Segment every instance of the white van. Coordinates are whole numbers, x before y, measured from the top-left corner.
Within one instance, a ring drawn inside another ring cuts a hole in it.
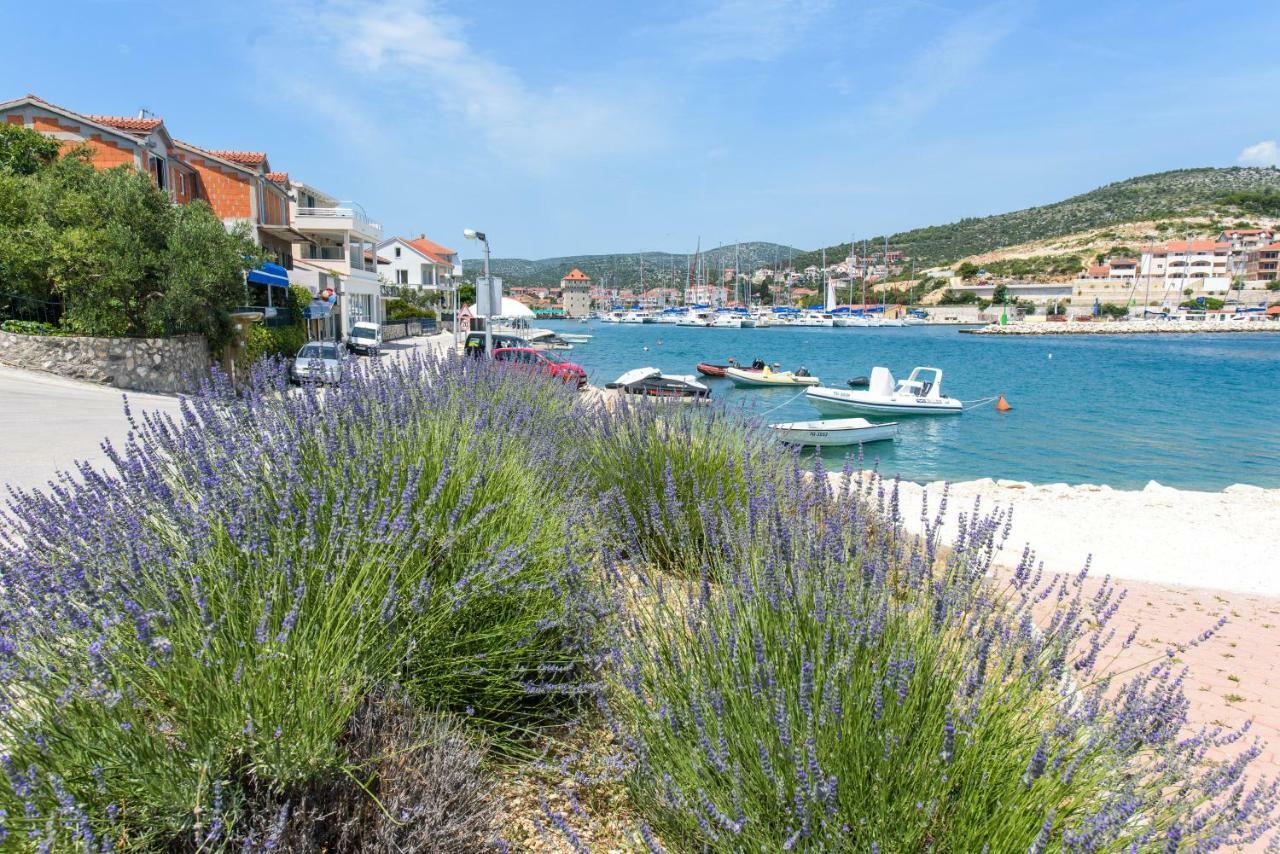
[[[382,341],[380,325],[372,322],[356,322],[352,327],[348,334],[346,343],[349,350],[353,352],[357,352],[375,356],[379,353]]]

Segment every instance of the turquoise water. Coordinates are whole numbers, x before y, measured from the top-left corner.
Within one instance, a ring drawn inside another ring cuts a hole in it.
[[[872,366],[884,365],[901,380],[918,364],[944,369],[943,393],[968,401],[1004,393],[1014,410],[999,414],[990,403],[953,417],[901,418],[897,441],[865,446],[865,463],[878,461],[881,471],[915,481],[1004,478],[1037,482],[1098,483],[1120,488],[1140,488],[1151,479],[1178,488],[1216,490],[1237,483],[1280,488],[1280,334],[986,337],[960,334],[955,327],[914,327],[890,329],[705,329],[670,326],[539,321],[539,325],[596,336],[588,343],[559,354],[586,367],[592,384],[603,385],[628,369],[651,365],[668,373],[693,374],[699,360],[722,364],[729,356],[746,363],[757,357],[792,370],[803,365],[830,386],[844,387],[848,377],[869,375]],[[792,389],[738,390],[728,380],[708,380],[714,399],[757,413],[779,406],[765,417],[770,421],[814,419],[818,414]],[[837,465],[846,451],[828,448],[823,457]]]

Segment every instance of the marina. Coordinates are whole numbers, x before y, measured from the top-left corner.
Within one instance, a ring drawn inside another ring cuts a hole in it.
[[[727,367],[729,357],[744,366],[756,359],[806,368],[830,388],[845,387],[847,378],[867,377],[876,366],[886,366],[895,376],[906,376],[915,366],[932,365],[945,370],[945,393],[966,404],[1004,394],[1015,410],[1003,414],[990,405],[977,405],[959,417],[902,419],[896,441],[864,448],[863,464],[915,482],[1004,479],[1037,483],[1104,484],[1117,489],[1142,489],[1150,480],[1181,489],[1218,490],[1234,484],[1280,488],[1280,434],[1273,428],[1280,418],[1280,398],[1265,388],[1280,371],[1280,355],[1270,334],[1096,336],[983,338],[958,334],[955,327],[929,325],[904,328],[807,328],[761,333],[758,329],[710,330],[664,325],[612,325],[538,321],[546,327],[587,329],[595,338],[572,351],[593,385],[603,386],[635,366],[650,365],[670,375],[691,375],[699,362]],[[805,399],[803,388],[741,389],[728,380],[702,376],[714,399],[774,423],[816,420],[822,416]],[[839,466],[850,449],[831,448],[821,452],[826,466]]]

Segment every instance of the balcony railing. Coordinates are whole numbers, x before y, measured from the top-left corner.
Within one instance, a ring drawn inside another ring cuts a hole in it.
[[[366,233],[381,235],[382,228],[380,224],[371,220],[360,210],[350,207],[299,207],[294,214],[295,225],[305,225],[302,220],[311,219],[320,221],[317,225],[331,223],[333,229],[354,228]]]

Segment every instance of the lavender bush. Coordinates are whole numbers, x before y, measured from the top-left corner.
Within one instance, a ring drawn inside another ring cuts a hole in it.
[[[768,482],[776,483],[794,469],[793,456],[761,431],[750,429],[736,414],[718,407],[668,406],[622,401],[613,413],[601,413],[583,442],[584,467],[607,526],[627,547],[630,553],[665,572],[697,572],[719,528],[740,525],[751,499]]]
[[[822,471],[752,500],[748,523],[711,546],[700,583],[646,575],[635,585],[616,665],[616,702],[635,765],[627,781],[633,801],[668,849],[679,851],[1205,851],[1257,838],[1273,825],[1276,785],[1246,783],[1244,772],[1261,747],[1251,743],[1225,762],[1211,759],[1245,734],[1187,727],[1187,705],[1174,650],[1137,676],[1109,678],[1103,656],[1122,595],[1109,583],[1086,595],[1083,577],[1044,579],[1028,553],[1009,580],[996,584],[987,576],[1004,521],[975,513],[963,522],[955,547],[939,557],[937,529],[917,547],[899,532],[893,489],[853,490],[849,473],[835,491]]]
[[[342,765],[341,736],[370,684],[390,680],[430,706],[448,709],[489,732],[497,749],[516,749],[527,734],[563,716],[581,692],[595,615],[585,593],[574,482],[563,477],[554,454],[573,400],[564,388],[469,361],[421,361],[369,369],[338,390],[285,392],[281,372],[262,373],[241,397],[220,383],[185,404],[181,419],[142,419],[126,447],[110,450],[120,473],[110,478],[86,468],[45,494],[15,494],[0,560],[5,596],[0,608],[0,671],[3,675],[3,834],[56,844],[155,846],[215,830],[206,819],[238,779],[276,788],[297,787]],[[234,810],[223,810],[219,834],[233,831]]]

